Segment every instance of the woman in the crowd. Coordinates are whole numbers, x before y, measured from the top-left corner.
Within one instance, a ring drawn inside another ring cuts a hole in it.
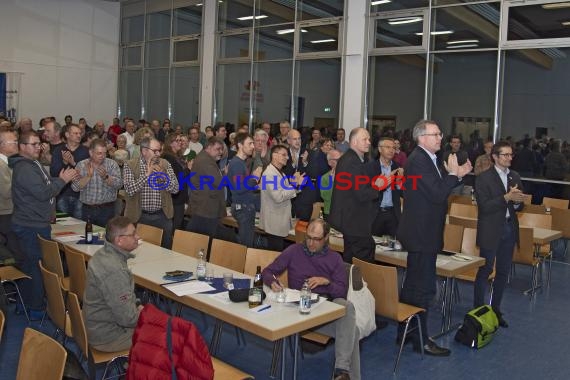
[[[182,152],[180,135],[179,135],[173,133],[166,135],[161,157],[170,163],[174,172],[179,179],[181,175],[186,177],[190,172],[193,161],[186,161],[181,154]],[[174,229],[184,229],[183,222],[184,222],[185,206],[188,200],[188,192],[186,188],[183,188],[177,193],[172,195],[173,207],[174,209],[173,224]]]

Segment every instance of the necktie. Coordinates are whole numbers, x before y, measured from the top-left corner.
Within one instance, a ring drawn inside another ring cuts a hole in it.
[[[436,157],[433,157],[432,160],[440,177],[441,177],[441,173],[439,169],[437,164],[437,160]]]

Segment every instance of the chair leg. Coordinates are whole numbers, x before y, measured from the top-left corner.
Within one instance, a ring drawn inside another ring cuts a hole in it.
[[[11,280],[5,280],[5,282],[7,282],[11,283],[14,287],[16,291],[18,298],[18,299],[21,304],[24,314],[25,315],[29,325],[30,323],[30,319],[24,302],[18,285],[15,281]]]
[[[415,314],[406,319],[404,331],[400,345],[399,351],[396,360],[394,367],[393,373],[396,374],[400,359],[408,332],[410,323],[413,318],[416,318],[417,325],[418,331],[419,329],[420,345],[421,354],[422,360],[424,355],[423,346],[423,340],[421,324],[420,319],[418,314]]]
[[[492,303],[494,291],[494,279],[491,279],[489,282],[489,293],[490,291],[489,300],[489,305],[493,304]]]
[[[283,340],[281,339],[279,340],[274,342],[273,349],[271,364],[270,369],[270,377],[272,378],[276,378],[281,355],[283,355]]]

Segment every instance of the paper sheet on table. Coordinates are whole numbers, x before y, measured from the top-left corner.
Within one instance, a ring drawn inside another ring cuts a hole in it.
[[[232,302],[229,298],[229,292],[227,291],[224,292],[216,293],[210,295],[210,297],[211,297],[216,300],[225,304],[232,304]]]
[[[171,291],[178,296],[182,296],[192,294],[200,293],[215,290],[215,288],[209,285],[203,281],[190,280],[188,281],[184,281],[166,284],[161,285]]]
[[[78,234],[74,234],[72,235],[58,236],[54,239],[56,240],[63,243],[70,242],[75,242],[81,239],[82,237],[83,236]]]
[[[300,291],[298,290],[286,288],[285,290],[286,296],[285,302],[288,303],[295,302],[299,302],[300,300]],[[312,293],[311,296],[312,301],[317,300],[318,296],[318,294],[316,293]],[[270,299],[274,300],[275,298],[276,300],[276,294],[275,292],[271,292]]]
[[[437,258],[436,263],[438,265],[445,265],[449,263],[451,261],[448,259],[443,259]]]
[[[82,220],[74,219],[67,219],[65,220],[56,221],[58,225],[67,226],[83,224],[84,223]]]

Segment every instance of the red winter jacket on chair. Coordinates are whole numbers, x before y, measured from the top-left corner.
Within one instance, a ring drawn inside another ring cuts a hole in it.
[[[129,356],[129,365],[127,373],[127,380],[134,380],[149,379],[156,380],[172,380],[172,365],[169,355],[167,343],[167,329],[169,316],[149,303],[140,313]],[[194,380],[213,379],[214,371],[210,355],[207,347],[197,328],[192,323],[177,317],[171,317],[171,328],[172,353],[177,380]]]

